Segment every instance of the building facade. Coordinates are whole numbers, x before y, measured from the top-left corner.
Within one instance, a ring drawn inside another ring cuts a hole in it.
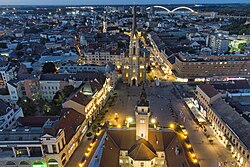
[[[201,85],[196,88],[196,99],[198,102],[199,109],[201,110],[201,106],[205,111],[204,115],[211,124],[218,137],[224,144],[224,146],[228,148],[237,163],[238,166],[246,167],[250,167],[250,154],[249,150],[250,144],[249,140],[250,128],[250,123],[244,118],[222,98],[218,92],[210,85]]]
[[[211,79],[231,77],[235,76],[236,77],[247,77],[250,73],[250,57],[249,55],[241,54],[233,54],[223,55],[215,56],[217,55],[207,56],[193,56],[189,54],[183,53],[182,52],[175,56],[175,62],[174,62],[171,70],[173,71],[174,75],[178,78],[186,79],[186,81],[199,81],[207,79]]]

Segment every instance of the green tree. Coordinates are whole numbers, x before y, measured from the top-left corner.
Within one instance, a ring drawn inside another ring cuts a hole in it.
[[[54,96],[53,100],[52,100],[54,104],[58,106],[61,105],[62,105],[62,103],[65,97],[63,93],[59,91],[57,92],[56,93]]]
[[[95,132],[97,130],[98,126],[95,124],[93,124],[92,127],[93,132]]]
[[[56,72],[56,68],[54,63],[50,62],[48,62],[44,64],[43,67],[42,72],[45,73],[55,73]]]
[[[45,103],[43,106],[43,110],[47,113],[49,113],[51,109],[51,107],[49,103]]]
[[[74,86],[70,85],[66,85],[68,86],[65,86],[63,90],[62,90],[65,97],[69,97],[72,92],[73,92],[74,88]]]

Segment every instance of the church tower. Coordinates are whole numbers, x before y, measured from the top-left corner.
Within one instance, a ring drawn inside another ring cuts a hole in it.
[[[135,115],[136,123],[136,140],[140,139],[141,138],[145,138],[143,139],[148,140],[148,135],[149,123],[150,111],[149,100],[148,102],[147,97],[143,84],[143,87],[142,92],[140,96],[140,100],[138,100],[136,107]]]
[[[107,33],[107,22],[106,13],[106,9],[104,12],[103,26],[103,33]]]
[[[141,36],[141,32],[137,32],[136,23],[136,6],[134,6],[133,9],[133,13],[132,26],[130,36],[129,52],[128,55],[125,56],[122,67],[122,78],[124,83],[126,83],[131,86],[138,86],[146,81],[146,56],[145,54],[141,54],[139,41]]]

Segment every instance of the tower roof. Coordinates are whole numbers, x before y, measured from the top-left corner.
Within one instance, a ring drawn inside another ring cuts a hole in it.
[[[132,38],[136,33],[136,8],[137,10],[136,6],[135,4],[132,10],[133,15],[132,26],[132,31],[131,29]]]

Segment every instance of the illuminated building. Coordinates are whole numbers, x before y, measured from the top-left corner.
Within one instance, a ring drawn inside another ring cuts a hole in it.
[[[166,166],[179,166],[183,165],[197,167],[197,158],[191,161],[192,157],[188,157],[188,152],[184,148],[184,143],[174,131],[169,129],[162,129],[158,130],[154,128],[150,128],[149,124],[150,124],[149,118],[151,114],[149,108],[150,106],[144,89],[143,88],[140,98],[137,103],[136,108],[135,114],[136,126],[135,128],[131,127],[123,128],[119,126],[117,129],[114,128],[107,130],[100,142],[101,144],[100,151],[97,149],[98,155],[92,155],[95,157],[100,158],[99,167],[115,167],[119,166],[124,167],[132,166],[130,167],[153,167],[157,166],[161,167]],[[103,144],[106,147],[102,147]],[[95,162],[95,159],[91,160]]]
[[[127,85],[133,86],[133,85],[137,86],[146,81],[146,54],[142,54],[140,47],[139,41],[141,36],[141,33],[136,31],[136,6],[134,6],[133,9],[133,16],[132,29],[130,35],[130,40],[129,51],[128,55],[125,56],[124,61],[122,65],[122,76],[123,82],[129,84]]]

